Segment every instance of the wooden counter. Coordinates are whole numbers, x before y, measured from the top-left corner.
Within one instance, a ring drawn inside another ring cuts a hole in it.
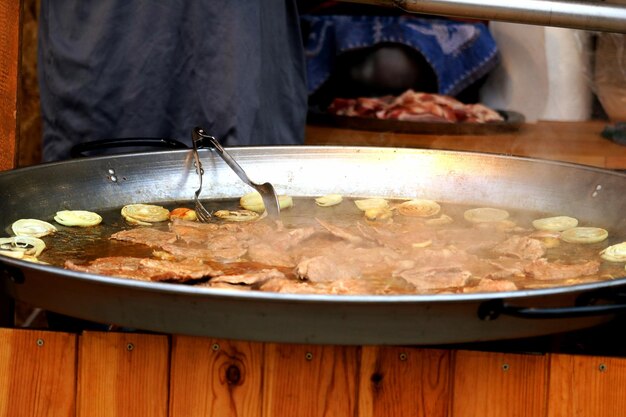
[[[590,121],[588,122],[541,122],[534,124],[524,124],[519,131],[502,133],[478,135],[453,135],[409,134],[389,132],[375,132],[309,125],[306,131],[306,145],[375,146],[402,147],[474,151],[564,161],[611,169],[626,169],[626,147],[603,138],[600,134],[608,122],[604,121]]]

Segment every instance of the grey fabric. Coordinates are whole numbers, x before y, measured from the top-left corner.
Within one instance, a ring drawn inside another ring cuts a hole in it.
[[[170,137],[190,144],[190,131],[198,124],[229,146],[301,144],[303,140],[307,100],[304,57],[295,0],[190,0],[186,1],[126,0],[41,0],[39,75],[44,126],[43,149],[45,161],[66,159],[73,144],[92,140],[127,137]]]

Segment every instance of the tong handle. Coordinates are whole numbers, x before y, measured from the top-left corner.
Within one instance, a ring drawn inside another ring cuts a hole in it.
[[[194,150],[203,147],[208,142],[211,146],[231,169],[235,172],[242,181],[259,192],[263,200],[267,215],[273,218],[277,218],[280,212],[280,208],[277,196],[273,187],[270,183],[258,184],[250,180],[243,169],[221,145],[216,138],[206,133],[202,127],[197,127],[193,130],[192,137]]]
[[[207,141],[227,164],[239,177],[243,181],[249,185],[255,187],[241,166],[228,154],[215,137],[206,134],[202,128],[198,127],[194,129],[193,141],[197,148],[201,148],[205,146]]]

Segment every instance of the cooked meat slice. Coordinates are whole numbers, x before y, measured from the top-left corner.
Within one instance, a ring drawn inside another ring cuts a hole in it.
[[[410,268],[424,268],[428,269],[435,267],[440,269],[451,268],[459,268],[468,263],[474,263],[479,258],[454,247],[447,247],[440,249],[422,248],[413,250],[411,253],[411,259],[414,265]]]
[[[119,277],[128,278],[145,281],[151,281],[152,279],[139,270],[141,265],[142,258],[128,257],[106,257],[97,259],[85,265],[75,264],[72,260],[67,260],[64,265],[66,269],[83,272]]]
[[[485,292],[513,291],[517,290],[519,288],[512,282],[507,280],[499,279],[494,279],[484,278],[479,281],[477,285],[472,287],[465,287],[462,291],[466,293]]]
[[[491,227],[487,229],[479,227],[455,229],[444,229],[437,232],[437,237],[441,244],[462,248],[469,253],[473,253],[490,249],[506,239],[506,234]]]
[[[328,256],[313,256],[315,257],[305,259],[298,264],[296,268],[296,275],[300,278],[316,283],[321,282],[326,282],[357,277],[361,275],[361,271],[358,266],[351,262],[338,262],[338,260]]]
[[[316,285],[303,281],[285,278],[272,278],[261,284],[259,290],[263,291],[283,293],[300,294],[312,294],[316,293],[321,294],[325,293],[324,289]]]
[[[500,279],[514,277],[525,277],[524,267],[531,261],[505,257],[501,257],[496,260],[491,260],[487,262],[496,268],[496,270],[490,273],[485,275],[485,278]]]
[[[174,281],[181,282],[208,277],[222,275],[221,271],[215,269],[208,265],[196,260],[185,260],[177,262],[144,258],[126,257],[107,257],[97,259],[86,265],[78,265],[70,261],[66,261],[65,267],[72,270],[97,274],[136,279],[144,281]]]
[[[396,273],[394,275],[402,278],[414,286],[419,291],[426,290],[452,288],[464,286],[471,276],[470,272],[457,267],[443,268],[432,267],[430,268],[415,268]]]
[[[248,234],[246,239],[252,244],[260,242],[273,246],[278,250],[284,251],[297,245],[311,236],[316,232],[315,228],[311,226],[307,227],[288,229],[281,223],[277,222],[275,226],[270,223],[255,222],[245,229]]]
[[[276,269],[263,269],[258,271],[233,275],[224,275],[211,279],[208,284],[210,286],[221,283],[237,284],[250,285],[262,283],[271,279],[284,279],[286,275]]]
[[[179,240],[192,244],[196,243],[200,244],[204,244],[212,242],[233,241],[245,241],[249,239],[248,227],[239,224],[223,223],[225,224],[205,223],[175,219],[170,225],[170,230],[175,233]],[[218,245],[224,245],[224,243],[215,243]]]
[[[251,244],[248,248],[247,257],[252,261],[274,266],[292,267],[296,265],[293,260],[287,253],[265,243],[257,243],[255,244]]]
[[[548,262],[544,257],[533,262],[524,268],[525,271],[528,276],[538,280],[554,280],[574,278],[596,274],[599,270],[600,263],[597,261],[582,261],[577,263],[567,264],[558,261],[552,262]]]
[[[111,235],[111,239],[116,240],[147,245],[153,247],[161,247],[161,245],[168,243],[172,243],[176,241],[176,235],[171,232],[162,231],[151,227],[138,227],[136,228],[130,229],[118,232]]]
[[[209,282],[204,282],[194,286],[211,287],[209,288],[225,289],[241,291],[251,291],[252,287],[251,286],[235,284],[228,283],[224,282],[220,282],[211,284],[210,280]]]
[[[363,243],[363,238],[352,232],[346,229],[329,223],[321,220],[320,219],[316,219],[318,223],[328,231],[328,232],[337,237],[344,240],[357,245]]]
[[[324,282],[355,278],[359,278],[365,275],[380,274],[387,274],[401,260],[398,254],[391,250],[383,247],[367,248],[359,248],[344,242],[338,242],[320,250],[317,256],[308,257],[304,256],[296,268],[296,275],[302,279],[306,279],[315,282]]]
[[[194,259],[184,259],[180,261],[171,261],[145,258],[141,260],[141,268],[153,271],[154,276],[158,276],[158,272],[162,270],[162,276],[167,278],[163,280],[172,280],[182,282],[209,277],[215,277],[223,274],[222,270],[213,268],[213,267],[204,263],[200,260]]]
[[[162,245],[161,249],[178,257],[195,258],[206,261],[218,261],[231,262],[239,259],[246,254],[247,249],[242,242],[231,241],[232,246],[221,246],[226,242],[222,241],[209,242],[209,246],[203,246],[199,244],[190,244],[188,245],[183,243],[167,244]]]
[[[357,228],[364,237],[388,248],[398,251],[403,251],[410,250],[417,246],[436,240],[436,233],[431,229],[425,228],[420,225],[406,228],[405,225],[395,224],[380,226],[372,226],[358,223]]]
[[[515,235],[494,247],[493,250],[496,254],[515,257],[521,259],[535,260],[541,258],[545,253],[545,247],[539,240],[523,236]]]

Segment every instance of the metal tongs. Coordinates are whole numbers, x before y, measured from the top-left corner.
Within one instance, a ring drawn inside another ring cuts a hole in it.
[[[195,193],[195,208],[198,219],[202,222],[209,222],[212,217],[211,213],[204,207],[199,198],[202,188],[202,180],[204,172],[198,153],[198,149],[203,147],[208,144],[240,178],[244,182],[256,190],[261,195],[267,215],[271,218],[277,219],[280,213],[280,209],[278,199],[273,185],[268,182],[261,184],[251,181],[243,169],[221,145],[216,138],[205,133],[204,129],[200,127],[196,127],[192,132],[193,155],[195,160],[196,172],[199,177],[199,186]]]

